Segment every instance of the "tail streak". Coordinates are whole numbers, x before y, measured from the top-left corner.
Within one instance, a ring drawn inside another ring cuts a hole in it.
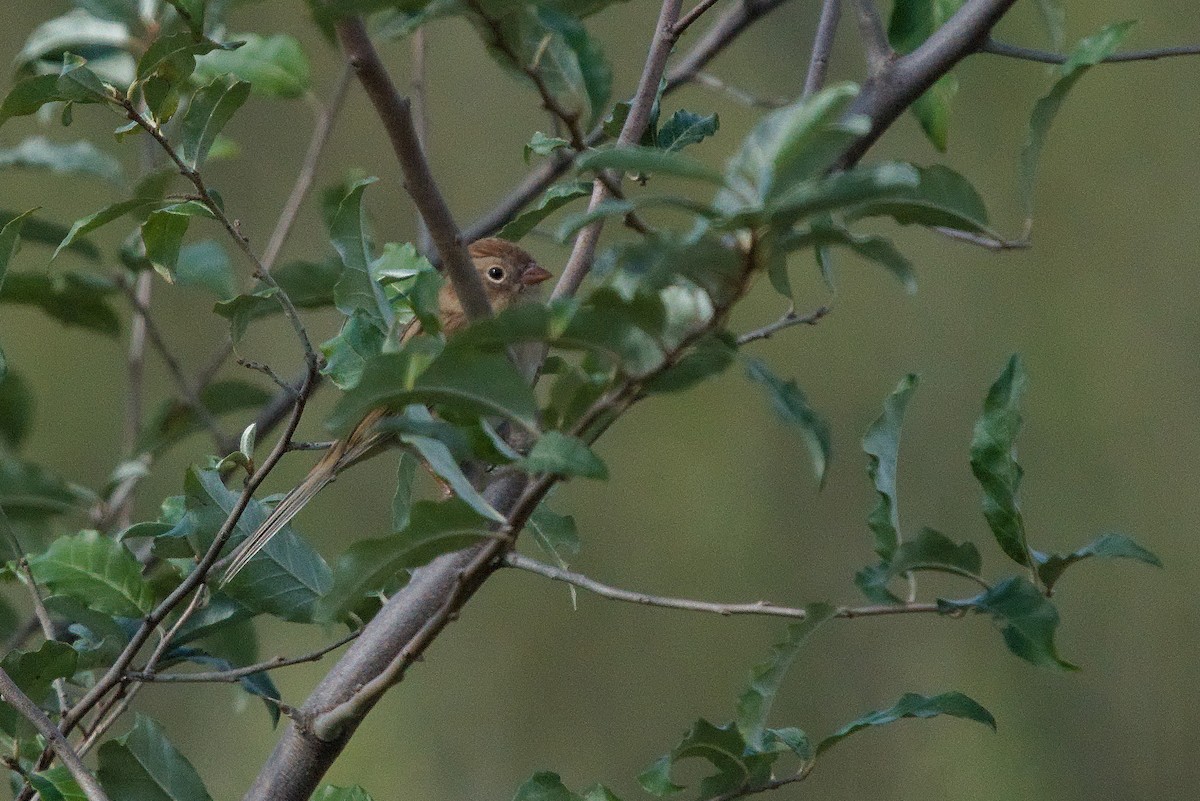
[[[374,425],[388,412],[384,407],[371,410],[346,438],[336,442],[316,464],[302,482],[289,492],[279,503],[260,527],[239,546],[220,583],[222,587],[233,579],[268,543],[279,532],[299,513],[316,494],[335,479],[340,470],[361,458],[379,443],[381,437],[373,432]]]

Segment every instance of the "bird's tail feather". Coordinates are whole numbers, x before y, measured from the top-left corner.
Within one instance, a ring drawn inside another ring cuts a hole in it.
[[[340,470],[357,461],[380,444],[382,436],[373,432],[374,425],[386,414],[386,409],[376,409],[367,415],[346,438],[335,443],[311,470],[304,480],[285,496],[256,531],[239,545],[220,583],[224,586],[238,574],[307,504],[321,490],[335,479]]]

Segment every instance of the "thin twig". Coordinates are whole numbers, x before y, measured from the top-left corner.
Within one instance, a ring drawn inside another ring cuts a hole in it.
[[[781,330],[798,325],[815,325],[832,310],[827,306],[822,306],[804,315],[797,314],[793,308],[774,322],[744,334],[737,338],[737,344],[741,346],[755,341],[769,338]]]
[[[841,0],[824,0],[815,35],[803,91],[803,97],[807,98],[819,91],[825,84],[830,56],[836,36],[841,14]]]
[[[757,96],[739,87],[729,84],[720,78],[708,72],[698,72],[693,79],[694,83],[701,86],[723,92],[737,102],[750,107],[769,109],[775,109],[788,105],[790,101],[782,98],[769,98]]]
[[[137,304],[130,323],[129,342],[127,353],[127,374],[124,425],[122,440],[122,454],[126,459],[134,457],[143,422],[144,381],[146,324],[139,308],[149,308],[151,295],[153,272],[145,271],[138,275],[133,290]],[[133,493],[132,488],[113,510],[113,520],[118,528],[124,528],[131,520]]]
[[[984,234],[975,233],[953,228],[939,226],[932,229],[936,232],[948,238],[972,244],[993,251],[1002,251],[1028,248],[1032,245],[1028,232],[1018,239],[1001,239]]]
[[[1069,55],[1009,44],[989,38],[984,42],[979,52],[1046,64],[1064,64],[1070,59]],[[1116,53],[1102,59],[1099,63],[1107,64],[1157,60],[1167,58],[1200,55],[1200,44],[1182,45]]]
[[[673,28],[672,32],[676,39],[713,6],[719,0],[701,0],[688,13],[680,18]]]
[[[880,74],[896,55],[890,46],[883,24],[873,0],[854,0],[856,16],[869,75],[874,77]]]
[[[4,669],[0,666],[0,695],[7,704],[29,721],[48,742],[54,753],[58,755],[89,801],[108,801],[108,797],[96,779],[86,767],[65,736],[18,686]]]
[[[360,17],[346,17],[336,23],[336,32],[349,64],[353,67],[387,133],[404,176],[404,185],[427,224],[442,265],[468,318],[473,320],[490,316],[491,309],[480,278],[467,251],[466,244],[421,150],[412,117],[410,100],[399,93],[386,70]]]
[[[22,583],[26,585],[30,594],[35,616],[46,640],[51,641],[56,640],[53,622],[45,605],[40,591],[30,568],[26,557],[22,553],[16,561]],[[69,706],[65,688],[65,679],[59,678],[52,681],[59,704],[60,716],[66,712]]]
[[[411,45],[411,65],[410,90],[412,101],[412,111],[419,145],[427,160],[430,124],[428,98],[427,41],[425,27],[419,27],[410,35]],[[416,215],[417,243],[420,252],[427,253],[432,249],[432,239],[424,218],[418,210]]]
[[[188,673],[159,673],[140,671],[131,671],[126,674],[127,678],[134,681],[156,683],[235,683],[248,676],[288,666],[318,661],[326,655],[352,641],[360,635],[362,629],[358,629],[330,644],[308,653],[293,657],[278,656],[255,664],[230,670]]]
[[[670,92],[688,82],[750,25],[788,0],[740,0],[729,7],[696,43],[690,51],[677,60],[666,74],[666,92]]]

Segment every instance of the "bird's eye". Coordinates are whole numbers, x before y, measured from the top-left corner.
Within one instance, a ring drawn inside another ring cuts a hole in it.
[[[499,282],[503,280],[505,276],[505,272],[504,269],[498,266],[494,266],[488,269],[487,274],[488,278],[494,282]]]

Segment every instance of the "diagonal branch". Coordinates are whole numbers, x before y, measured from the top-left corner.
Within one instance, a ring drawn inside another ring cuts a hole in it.
[[[896,55],[889,44],[885,30],[877,9],[873,0],[854,0],[856,18],[868,68],[868,75],[873,77],[881,73]]]
[[[836,36],[841,14],[841,0],[824,0],[815,36],[808,69],[804,85],[803,97],[807,98],[820,90],[825,84],[830,56]]]
[[[279,656],[254,664],[229,670],[186,673],[167,673],[151,672],[144,670],[127,672],[126,677],[132,681],[152,683],[235,683],[248,676],[274,669],[317,661],[333,651],[356,639],[363,630],[358,629],[319,649],[294,657],[285,657]]]
[[[815,325],[832,310],[827,306],[822,306],[804,315],[797,314],[794,307],[774,322],[741,335],[736,339],[739,347],[755,341],[767,339],[780,331],[793,326],[804,325]]]
[[[360,17],[348,17],[336,23],[336,32],[349,64],[355,71],[388,135],[404,176],[404,185],[426,223],[444,269],[469,319],[485,318],[492,314],[480,277],[474,268],[462,235],[438,187],[422,151],[413,118],[410,99],[400,94],[387,72]]]

